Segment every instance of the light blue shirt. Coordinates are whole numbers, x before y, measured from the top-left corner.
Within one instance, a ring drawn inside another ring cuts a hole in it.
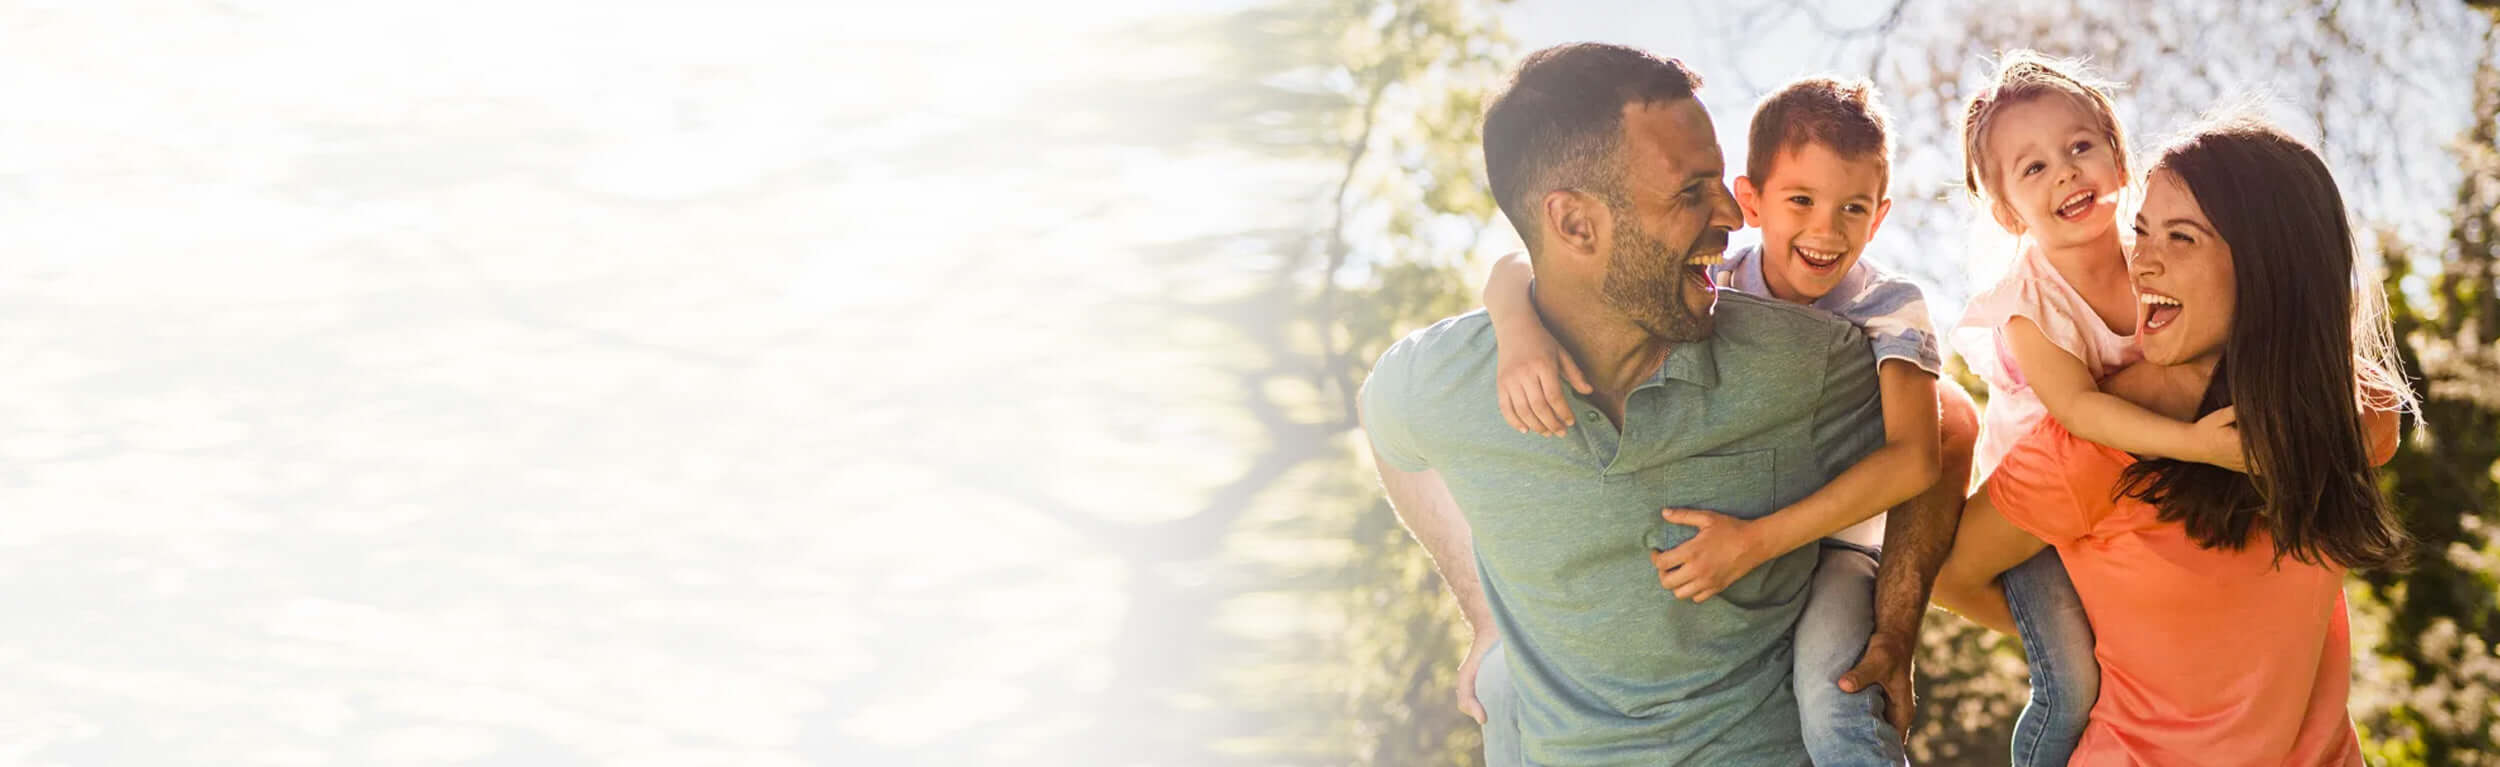
[[[1833,290],[1810,306],[1837,314],[1867,333],[1876,360],[1901,359],[1932,375],[1941,375],[1941,345],[1921,289],[1916,283],[1883,270],[1872,261],[1860,257]],[[1713,269],[1714,279],[1723,287],[1776,300],[1764,279],[1759,246],[1750,246],[1738,250]]]

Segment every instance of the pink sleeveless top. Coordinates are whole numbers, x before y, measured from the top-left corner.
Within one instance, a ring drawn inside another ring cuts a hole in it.
[[[1955,325],[1953,345],[1989,387],[1982,430],[1974,448],[1972,487],[1988,478],[2017,440],[2028,434],[2048,413],[2020,371],[2001,330],[2012,317],[2030,319],[2050,341],[2083,362],[2097,380],[2141,358],[2133,335],[2121,335],[2109,329],[2087,302],[2058,272],[2037,247],[2026,240],[2015,263],[1996,284],[1971,299],[1961,320]]]

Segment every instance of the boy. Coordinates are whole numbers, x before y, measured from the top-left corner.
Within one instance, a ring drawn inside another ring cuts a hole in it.
[[[1809,751],[1817,765],[1903,763],[1900,728],[1907,726],[1908,691],[1893,696],[1888,723],[1878,719],[1864,679],[1853,680],[1846,692],[1838,682],[1866,650],[1875,625],[1874,576],[1884,534],[1882,512],[1907,501],[1959,504],[1968,476],[1967,456],[1977,428],[1968,396],[1953,386],[1941,401],[1956,417],[1939,417],[1940,350],[1919,287],[1859,258],[1889,210],[1887,118],[1870,84],[1817,77],[1793,81],[1763,100],[1751,118],[1747,173],[1734,182],[1745,222],[1761,230],[1763,244],[1736,252],[1711,270],[1720,286],[1839,313],[1867,333],[1877,359],[1887,443],[1818,490],[1759,520],[1747,521],[1705,510],[1667,509],[1650,545],[1662,586],[1696,602],[1708,600],[1770,558],[1820,540],[1821,556],[1804,615],[1796,627],[1794,683]],[[1515,428],[1562,438],[1577,424],[1559,389],[1565,379],[1586,394],[1585,379],[1542,326],[1529,298],[1533,274],[1526,260],[1515,254],[1498,261],[1484,293],[1498,342],[1500,406]]]

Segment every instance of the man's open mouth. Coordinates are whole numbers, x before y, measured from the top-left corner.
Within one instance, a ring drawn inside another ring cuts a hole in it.
[[[1792,245],[1791,249],[1797,258],[1816,271],[1830,271],[1838,265],[1846,251],[1821,250]]]
[[[2183,304],[2175,298],[2147,290],[2139,289],[2139,300],[2143,310],[2141,332],[2149,333],[2158,331],[2175,321],[2178,316],[2183,310]]]
[[[2090,190],[2083,190],[2070,195],[2053,212],[2058,218],[2069,221],[2080,221],[2098,200],[2097,192]]]
[[[1716,284],[1711,275],[1711,269],[1724,262],[1724,250],[1702,254],[1695,254],[1687,258],[1686,269],[1688,279],[1695,281],[1700,288],[1706,291],[1716,291]]]

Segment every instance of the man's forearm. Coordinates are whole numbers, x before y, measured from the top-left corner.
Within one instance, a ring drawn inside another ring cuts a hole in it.
[[[1401,472],[1382,464],[1381,475],[1395,513],[1413,536],[1425,547],[1444,583],[1459,603],[1464,618],[1478,635],[1496,631],[1476,570],[1470,530],[1454,499],[1435,472]]]
[[[1899,506],[1885,527],[1883,553],[1876,578],[1875,631],[1879,637],[1889,635],[1914,647],[1929,601],[1931,587],[1951,548],[1959,522],[1961,499],[1955,483],[1941,483],[1938,488]]]

